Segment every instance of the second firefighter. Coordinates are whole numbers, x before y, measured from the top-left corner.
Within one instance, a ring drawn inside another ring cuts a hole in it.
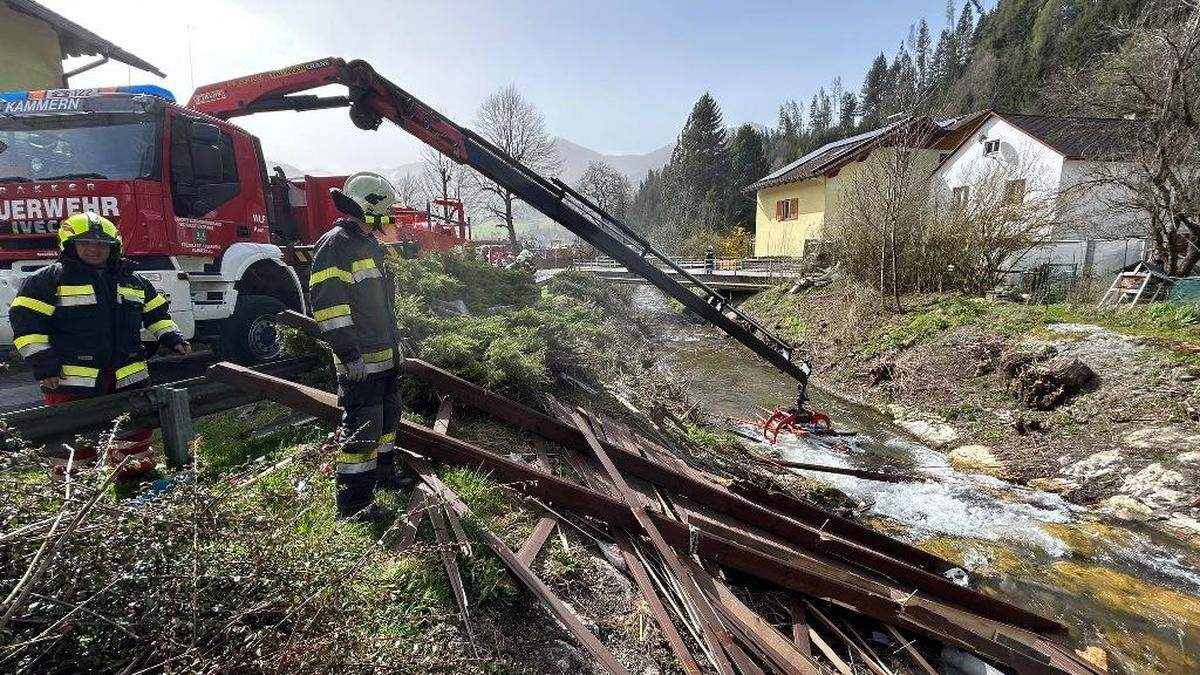
[[[349,177],[342,190],[333,190],[334,203],[347,217],[341,218],[316,242],[310,282],[313,316],[333,352],[337,375],[339,404],[344,412],[339,432],[336,466],[336,506],[339,517],[356,514],[371,506],[376,483],[388,488],[397,484],[393,448],[402,408],[398,387],[399,338],[394,306],[394,283],[385,265],[385,252],[373,233],[387,219],[387,209],[396,201],[395,190],[387,180],[374,173],[360,173]]]

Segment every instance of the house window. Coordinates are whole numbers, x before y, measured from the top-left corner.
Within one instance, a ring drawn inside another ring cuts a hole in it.
[[[1001,143],[999,139],[985,140],[984,147],[984,155],[990,155],[999,152]]]
[[[776,203],[776,220],[781,221],[798,219],[798,198],[779,200]]]
[[[1017,205],[1023,203],[1026,193],[1026,183],[1025,179],[1016,179],[1005,182],[1003,198],[1005,204]]]
[[[969,186],[953,187],[952,194],[952,205],[954,209],[959,210],[965,209],[968,204],[970,196],[970,190]]]

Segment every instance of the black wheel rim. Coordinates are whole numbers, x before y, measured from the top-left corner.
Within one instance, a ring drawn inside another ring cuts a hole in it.
[[[250,352],[256,360],[268,360],[276,358],[279,354],[281,349],[278,340],[278,334],[274,317],[267,315],[258,317],[249,325],[247,333],[247,344]]]

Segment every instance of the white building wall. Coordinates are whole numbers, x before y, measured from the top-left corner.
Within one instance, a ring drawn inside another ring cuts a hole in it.
[[[1066,160],[1063,165],[1062,187],[1065,192],[1065,206],[1060,216],[1063,237],[1072,237],[1096,239],[1119,239],[1145,236],[1148,219],[1146,213],[1124,207],[1130,202],[1130,193],[1125,187],[1107,181],[1134,170],[1132,163],[1103,162],[1088,160]]]
[[[1136,212],[1114,208],[1113,204],[1121,200],[1121,188],[1113,185],[1097,186],[1087,185],[1103,172],[1128,170],[1132,167],[1092,161],[1067,160],[1060,153],[1000,118],[992,116],[935,171],[931,178],[931,193],[936,208],[947,208],[952,202],[953,188],[976,183],[999,165],[1009,179],[1025,178],[1027,199],[1037,194],[1062,194],[1062,206],[1058,218],[1063,225],[1046,243],[1009,262],[1007,268],[1016,273],[1046,263],[1074,269],[1075,274],[1109,277],[1126,265],[1139,260],[1144,246],[1145,216]],[[999,152],[985,155],[984,140],[1001,140]]]
[[[978,183],[982,177],[999,168],[1008,177],[1026,179],[1026,194],[1044,194],[1056,192],[1060,188],[1064,161],[1062,155],[1000,118],[993,115],[947,159],[932,176],[932,193],[938,207],[950,205],[953,188]],[[1000,151],[990,154],[984,154],[985,140],[1000,140]]]

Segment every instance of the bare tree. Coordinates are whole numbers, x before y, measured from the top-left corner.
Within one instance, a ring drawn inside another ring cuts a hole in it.
[[[836,194],[832,216],[827,223],[827,235],[846,273],[869,284],[890,297],[896,311],[902,311],[901,294],[913,287],[921,266],[920,251],[926,236],[928,193],[927,177],[936,160],[936,152],[925,150],[937,126],[926,117],[908,117],[891,125],[880,135],[863,162],[843,171],[842,183]]]
[[[439,201],[462,200],[466,169],[442,153],[427,146],[422,153],[421,189],[429,201]],[[441,206],[441,216],[448,221],[451,217],[451,207],[443,202]]]
[[[533,104],[526,100],[513,85],[508,85],[484,99],[477,116],[476,127],[487,140],[518,161],[540,173],[556,173],[560,166],[552,138],[547,131],[544,120]],[[480,177],[477,186],[481,195],[483,208],[490,215],[499,219],[507,231],[510,242],[515,248],[518,244],[515,229],[515,212],[519,201],[515,195],[505,188]]]
[[[411,173],[407,173],[402,175],[398,175],[392,182],[396,191],[398,202],[402,205],[412,207],[416,207],[418,202],[422,200],[422,192],[420,180],[417,176]]]
[[[1132,160],[1109,165],[1094,176],[1092,182],[1107,182],[1119,188],[1111,192],[1109,200],[1114,208],[1142,211],[1148,217],[1148,235],[1155,257],[1162,261],[1168,274],[1189,275],[1200,261],[1200,187],[1195,179],[1200,160],[1200,4],[1195,0],[1151,0],[1136,22],[1113,28],[1123,47],[1105,58],[1096,67],[1067,79],[1067,85],[1090,112],[1132,120],[1126,140],[1128,146],[1113,148],[1114,158]]]
[[[632,186],[627,177],[610,165],[602,161],[591,161],[576,184],[577,190],[607,212],[619,219],[624,219],[632,200]]]
[[[923,268],[932,276],[942,276],[952,284],[974,293],[983,294],[1001,282],[1005,271],[1032,250],[1049,240],[1060,223],[1060,214],[1068,211],[1075,192],[1060,192],[1037,164],[1030,160],[1007,162],[988,158],[967,167],[954,191],[936,194],[926,236]]]

